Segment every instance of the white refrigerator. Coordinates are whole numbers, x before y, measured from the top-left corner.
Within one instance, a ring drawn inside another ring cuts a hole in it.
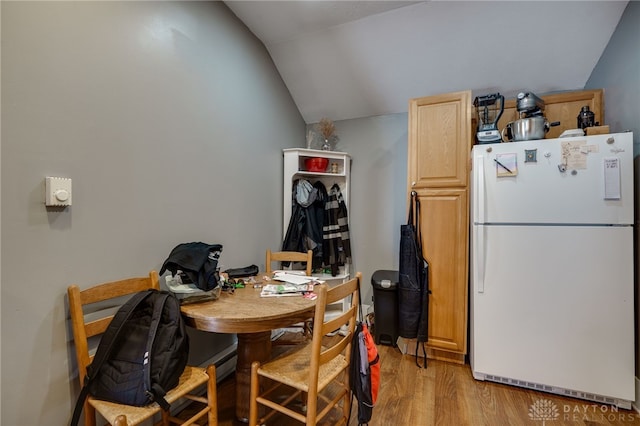
[[[479,145],[473,147],[471,183],[470,362],[474,378],[499,382],[629,408],[635,397],[634,377],[633,150],[632,132],[616,134]]]

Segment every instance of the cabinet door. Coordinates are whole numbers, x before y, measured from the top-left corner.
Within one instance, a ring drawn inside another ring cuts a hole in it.
[[[594,113],[595,121],[600,123],[600,125],[604,125],[604,112],[603,89],[597,89],[595,90],[573,91],[539,96],[545,102],[545,108],[544,115],[549,122],[554,122],[559,121],[561,125],[552,127],[544,138],[557,138],[565,130],[577,128],[577,117],[583,106],[589,106],[590,110]],[[505,101],[505,106],[503,114],[498,124],[498,128],[502,130],[508,122],[520,118],[516,109],[516,99],[509,99]]]
[[[421,203],[421,220],[420,224],[423,244],[423,252],[429,264],[429,286],[431,293],[429,303],[429,328],[428,347],[466,354],[468,253],[468,189],[418,189],[417,193]]]
[[[409,188],[440,187],[462,187],[467,185],[468,167],[467,163],[472,141],[470,133],[471,119],[471,91],[458,92],[427,97],[412,99],[409,105],[409,164]]]

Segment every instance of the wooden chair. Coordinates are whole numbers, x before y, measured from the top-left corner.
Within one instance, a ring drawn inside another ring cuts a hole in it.
[[[265,264],[266,272],[269,276],[273,272],[272,265],[273,262],[300,262],[305,264],[305,275],[310,276],[312,272],[312,261],[313,251],[308,249],[307,253],[291,251],[285,251],[273,252],[267,248],[266,253],[266,260]],[[302,332],[303,341],[309,339],[311,335],[311,319],[304,322],[292,325],[291,328],[300,328]],[[280,337],[272,342],[276,345],[294,345],[300,343],[300,340],[295,338],[289,339],[285,337]]]
[[[250,406],[249,426],[262,424],[276,413],[281,413],[308,425],[314,425],[328,414],[337,410],[340,414],[340,420],[331,419],[332,424],[348,424],[351,400],[351,394],[349,386],[349,369],[351,354],[351,342],[353,337],[359,300],[359,283],[362,275],[358,273],[355,278],[330,289],[325,283],[316,287],[317,299],[314,320],[313,336],[311,341],[292,350],[262,365],[258,362],[253,362],[251,370]],[[338,317],[325,321],[324,316],[327,305],[351,296],[350,308]],[[343,337],[339,334],[323,340],[324,336],[340,328],[346,324],[347,332]],[[259,405],[266,407],[267,411],[266,415],[258,419]],[[305,404],[296,408],[296,400],[306,395]],[[340,400],[343,406],[338,411]]]
[[[267,274],[271,274],[273,270],[272,267],[272,262],[300,262],[305,263],[306,268],[305,272],[307,276],[310,276],[312,272],[312,261],[313,251],[309,250],[305,253],[302,252],[288,251],[273,252],[267,248],[266,255],[266,261],[265,266]]]
[[[159,280],[156,271],[151,271],[148,277],[131,278],[102,284],[83,290],[76,285],[68,286],[68,297],[79,375],[80,386],[84,383],[88,365],[92,362],[93,358],[89,351],[88,338],[103,335],[119,306],[127,299],[122,296],[129,296],[137,292],[153,288],[159,290]],[[187,366],[179,380],[179,384],[168,392],[165,398],[170,405],[182,398],[205,404],[205,407],[195,413],[188,421],[192,422],[207,415],[209,426],[217,426],[217,400],[215,366],[211,365],[205,369],[196,367]],[[136,425],[160,413],[162,426],[172,423],[183,424],[187,421],[173,417],[156,403],[141,407],[131,406],[99,400],[89,396],[84,404],[85,426],[96,426],[96,411],[112,425],[117,426]],[[206,386],[206,395],[202,397],[193,393]]]

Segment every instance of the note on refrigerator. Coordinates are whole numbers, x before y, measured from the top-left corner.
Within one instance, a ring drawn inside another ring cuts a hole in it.
[[[517,176],[518,172],[517,165],[517,153],[504,153],[502,154],[497,154],[494,160],[496,167],[496,177],[513,177]]]
[[[604,199],[611,200],[618,200],[621,198],[620,177],[620,165],[619,158],[614,157],[603,158],[604,172],[604,186],[605,192]]]
[[[587,155],[589,151],[584,149],[587,141],[581,140],[579,141],[563,141],[561,144],[561,154],[563,162],[567,169],[578,170],[587,169]]]

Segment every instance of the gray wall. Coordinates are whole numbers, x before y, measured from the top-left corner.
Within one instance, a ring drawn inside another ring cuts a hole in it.
[[[351,226],[354,249],[354,270],[362,271],[366,286],[363,290],[365,302],[370,301],[371,289],[369,285],[371,274],[377,269],[399,269],[399,226],[406,221],[407,147],[408,114],[404,113],[340,121],[336,122],[337,135],[341,138],[335,149],[351,153],[353,160],[351,190]],[[604,53],[584,89],[605,88],[605,123],[610,125],[613,133],[632,129],[634,133],[634,152],[640,154],[640,3],[632,0],[628,5],[621,20]],[[424,94],[416,93],[415,98]]]
[[[199,241],[223,244],[222,267],[264,265],[264,249],[281,245],[282,183],[282,148],[304,146],[305,125],[264,47],[221,2],[1,2],[2,58],[1,259],[2,410],[1,425],[66,425],[78,390],[75,361],[67,315],[66,287],[74,282],[82,286],[158,270],[172,248],[180,242]],[[63,210],[48,209],[43,205],[44,176],[59,176],[73,178],[73,205]],[[199,362],[233,340],[233,336],[193,333],[192,362]]]
[[[118,2],[5,2],[0,2],[2,25],[2,96],[1,223],[2,417],[1,425],[58,425],[67,423],[77,389],[65,293],[70,282],[85,285],[158,269],[172,247],[181,242],[199,240],[224,244],[223,268],[264,263],[264,249],[281,243],[282,185],[282,148],[305,146],[305,125],[262,45],[220,3]],[[398,269],[399,227],[406,219],[407,114],[397,114],[336,122],[339,150],[349,152],[353,157],[350,212],[354,267],[365,275],[364,301],[371,300],[370,275],[377,269]],[[588,87],[605,87],[607,121],[615,131],[630,128],[638,132],[638,27],[638,3],[631,2],[603,58],[618,50],[612,59],[598,65]],[[73,178],[73,206],[62,211],[46,210],[43,204],[43,179],[49,175]],[[225,343],[224,337],[196,333],[195,347],[215,347]],[[628,85],[613,99],[618,73],[625,72]],[[200,359],[209,353],[193,354]]]
[[[610,125],[611,132],[619,132],[630,130],[634,132],[634,152],[636,156],[640,155],[640,1],[630,1],[627,6],[615,31],[586,84],[585,89],[605,88],[605,124]]]
[[[406,221],[407,147],[408,114],[394,114],[341,121],[336,122],[336,132],[340,139],[335,149],[347,152],[352,156],[350,203],[350,229],[353,257],[353,270],[363,272],[363,303],[372,305],[371,275],[377,270],[397,270],[399,266],[399,251],[400,225]]]
[[[638,377],[640,370],[640,316],[637,308],[640,304],[640,289],[638,271],[640,263],[640,233],[638,229],[640,225],[640,156],[640,2],[631,1],[627,6],[623,15],[603,54],[588,81],[586,88],[605,87],[605,124],[609,124],[612,132],[617,132],[629,130],[634,131],[634,151],[636,168],[635,172],[636,236],[636,385],[640,390],[640,381]],[[640,395],[636,395],[636,402],[640,401]]]

